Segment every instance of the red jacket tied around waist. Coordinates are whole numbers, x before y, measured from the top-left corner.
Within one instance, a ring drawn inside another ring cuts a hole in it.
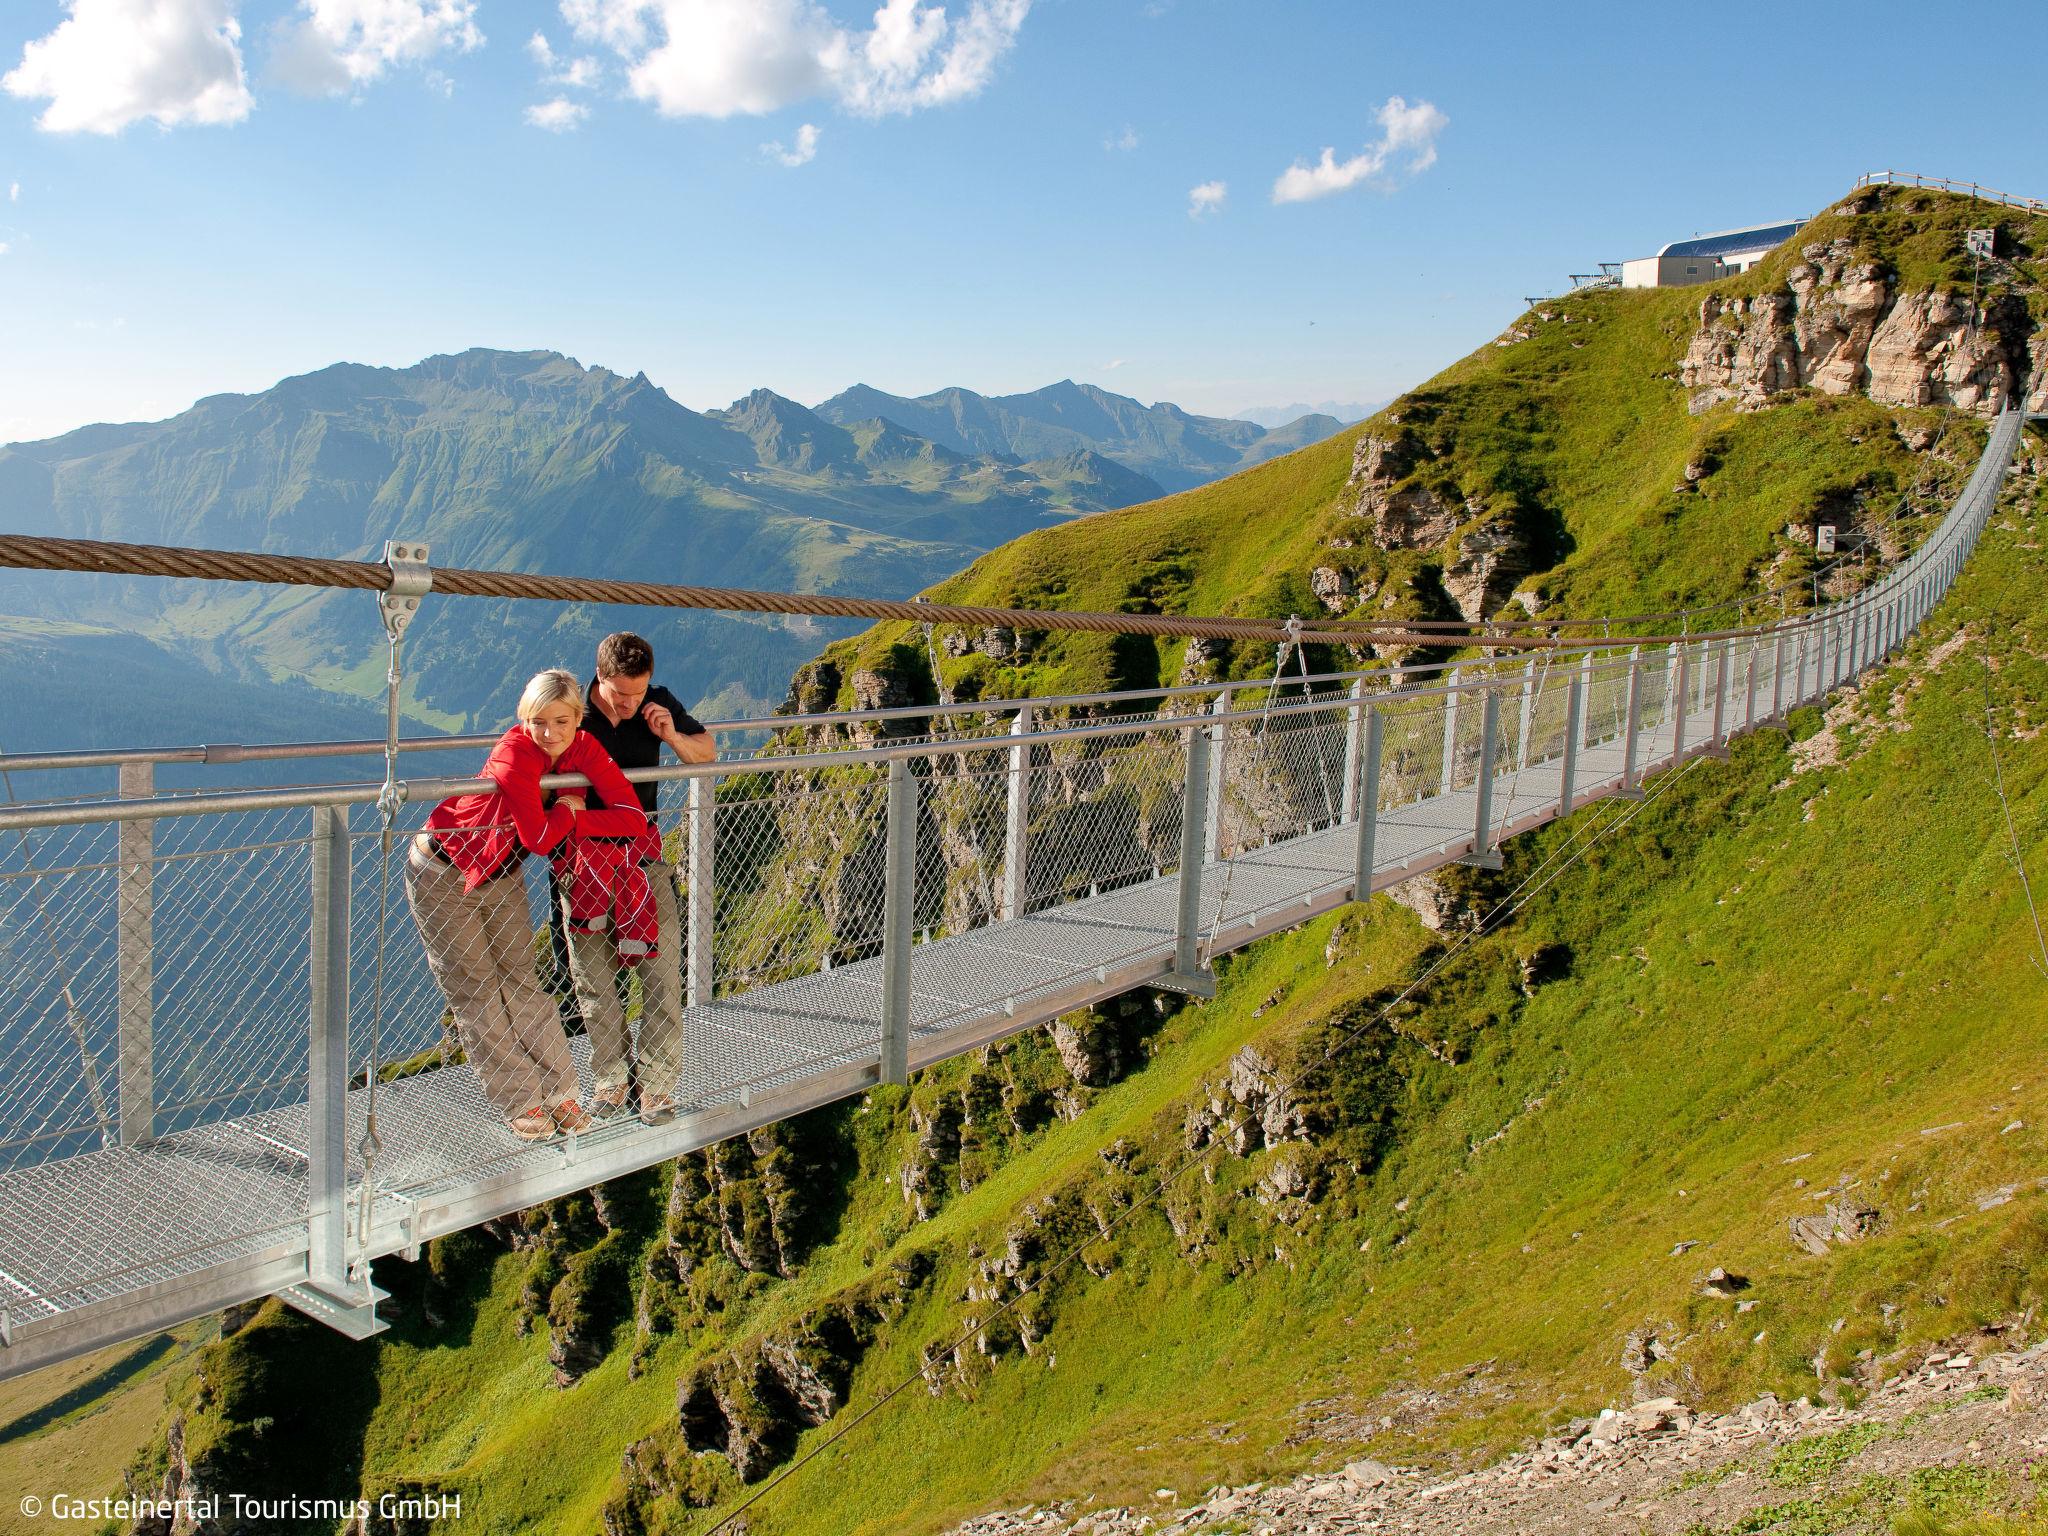
[[[577,837],[560,845],[553,856],[558,881],[566,893],[566,922],[573,931],[587,933],[611,931],[619,962],[628,967],[657,955],[658,918],[642,860],[658,860],[662,854],[658,830],[648,825],[639,837],[631,839]]]
[[[441,853],[464,874],[465,889],[472,890],[512,868],[526,852],[549,854],[565,843],[595,838],[635,839],[651,830],[632,787],[604,749],[586,733],[579,731],[561,757],[552,762],[521,726],[513,726],[500,739],[488,756],[481,776],[495,783],[495,790],[458,794],[438,804],[425,822]],[[575,815],[566,805],[545,803],[539,780],[546,773],[580,774],[590,781],[594,798],[603,804]]]

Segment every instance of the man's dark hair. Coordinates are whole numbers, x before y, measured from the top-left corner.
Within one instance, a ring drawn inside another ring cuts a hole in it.
[[[619,632],[608,635],[599,643],[596,655],[598,677],[606,679],[621,677],[637,677],[652,674],[654,662],[652,647],[644,638],[629,632]]]

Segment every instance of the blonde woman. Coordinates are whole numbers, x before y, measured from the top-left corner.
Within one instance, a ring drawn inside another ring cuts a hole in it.
[[[526,853],[545,854],[572,837],[633,837],[648,825],[632,787],[600,745],[580,728],[584,706],[582,685],[570,672],[556,668],[533,676],[518,701],[517,720],[490,752],[482,773],[496,788],[453,796],[436,806],[408,852],[405,889],[433,973],[451,1005],[465,1051],[487,1097],[517,1137],[530,1141],[588,1129],[591,1120],[577,1100],[578,1082],[554,999],[540,985],[533,966],[533,926],[519,869]],[[548,773],[576,773],[590,780],[602,809],[587,809],[584,793],[546,793],[539,782]]]

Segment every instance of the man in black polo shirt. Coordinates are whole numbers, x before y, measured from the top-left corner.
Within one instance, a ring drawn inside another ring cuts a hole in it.
[[[591,1043],[595,1091],[590,1111],[602,1118],[625,1110],[632,1080],[638,1076],[640,1119],[652,1125],[674,1118],[673,1096],[682,1066],[681,934],[673,869],[657,866],[648,871],[658,919],[657,955],[633,968],[641,978],[642,998],[636,1061],[624,1014],[624,976],[612,932],[580,933],[567,930],[559,893],[552,907],[557,954],[566,953],[567,968]],[[658,766],[663,742],[685,763],[704,763],[716,757],[713,738],[670,691],[652,684],[653,654],[648,642],[633,633],[608,635],[598,646],[596,675],[587,687],[582,729],[591,734],[623,770]],[[641,782],[634,787],[650,819],[655,814],[659,785]]]

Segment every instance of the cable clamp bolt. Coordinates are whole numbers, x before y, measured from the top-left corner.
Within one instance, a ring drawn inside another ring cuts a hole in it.
[[[429,563],[430,546],[425,543],[386,541],[384,563],[392,574],[389,589],[378,596],[379,611],[388,636],[394,640],[402,636],[419,609],[421,597],[432,588],[432,572]]]

